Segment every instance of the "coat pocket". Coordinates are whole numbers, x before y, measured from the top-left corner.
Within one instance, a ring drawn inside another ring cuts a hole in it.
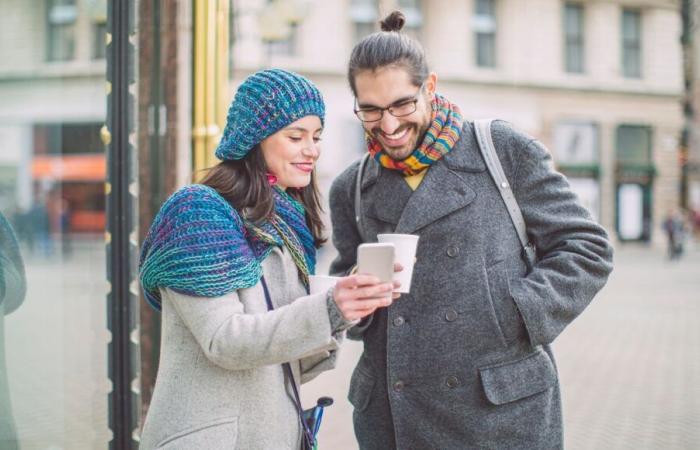
[[[507,261],[502,261],[486,269],[488,288],[490,299],[490,304],[493,310],[501,336],[506,346],[510,343],[527,337],[524,323],[516,304],[510,292],[510,278],[507,269]]]
[[[348,399],[353,406],[358,411],[362,411],[366,409],[370,401],[375,383],[374,377],[366,373],[358,366],[354,371],[350,383],[350,387],[348,395]]]
[[[501,405],[528,397],[543,392],[557,384],[557,375],[556,370],[550,358],[544,350],[540,347],[533,353],[521,359],[479,369],[480,375],[486,397],[493,405]]]
[[[195,426],[172,435],[161,441],[155,448],[159,450],[188,450],[218,448],[234,448],[237,440],[238,426],[238,417],[231,417],[221,418]]]

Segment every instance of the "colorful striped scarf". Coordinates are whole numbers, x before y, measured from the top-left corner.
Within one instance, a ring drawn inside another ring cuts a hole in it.
[[[313,236],[306,223],[304,206],[278,187],[272,188],[276,211],[272,218],[260,224],[254,224],[244,220],[228,202],[212,188],[202,185],[191,185],[180,189],[165,202],[155,219],[143,244],[140,262],[140,278],[147,302],[157,310],[161,309],[160,288],[169,288],[184,294],[197,297],[218,297],[234,290],[251,287],[257,284],[262,274],[262,262],[275,247],[286,246],[297,266],[302,281],[308,285],[308,276],[315,272],[316,252]]]
[[[400,171],[407,175],[415,175],[431,165],[451,151],[460,136],[463,122],[461,112],[457,106],[451,103],[444,97],[437,94],[431,103],[432,111],[432,119],[431,124],[425,135],[421,144],[412,154],[402,161],[397,161],[391,158],[383,149],[380,143],[370,135],[366,133],[366,139],[369,152],[383,167]]]

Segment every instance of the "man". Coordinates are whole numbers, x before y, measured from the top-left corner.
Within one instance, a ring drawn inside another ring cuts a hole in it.
[[[351,330],[350,336],[364,341],[364,351],[352,376],[349,398],[354,407],[354,428],[361,449],[454,449],[477,448],[512,449],[546,449],[563,447],[560,395],[556,368],[549,344],[581,313],[604,284],[612,268],[612,251],[605,232],[578,202],[564,177],[553,171],[548,151],[537,141],[498,121],[491,130],[497,153],[526,222],[529,239],[537,248],[537,262],[530,270],[521,255],[521,245],[506,208],[480,154],[472,123],[463,120],[458,107],[436,93],[437,75],[428,71],[421,46],[400,32],[404,17],[396,11],[382,22],[382,31],[369,36],[355,46],[349,64],[349,81],[356,98],[356,113],[366,132],[370,157],[361,177],[361,214],[365,240],[375,240],[378,233],[390,232],[420,235],[411,289],[389,308],[377,310]],[[355,222],[354,191],[359,166],[355,163],[334,180],[330,196],[334,243],[339,253],[330,270],[337,274],[353,270],[361,235]]]

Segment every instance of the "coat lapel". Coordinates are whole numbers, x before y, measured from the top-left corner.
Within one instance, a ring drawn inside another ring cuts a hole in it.
[[[372,217],[394,225],[398,223],[406,204],[413,192],[403,178],[400,172],[394,170],[382,169],[376,161],[372,160],[372,164],[368,168],[367,180],[363,179],[363,186],[375,183],[373,190],[372,201],[368,209],[367,214]]]
[[[483,172],[486,168],[481,157],[471,129],[470,124],[466,123],[462,130],[462,136],[455,145],[454,149],[430,167],[422,182],[410,197],[404,208],[396,228],[396,233],[412,233],[449,214],[466,206],[474,200],[476,194],[466,181],[470,173]]]
[[[412,191],[399,171],[382,168],[376,160],[370,159],[363,175],[362,186],[363,195],[370,190],[372,199],[368,206],[367,215],[379,220],[396,225],[395,233],[412,233],[449,214],[471,203],[477,195],[467,182],[469,174],[483,172],[486,168],[474,137],[471,124],[466,122],[462,130],[462,134],[454,149],[430,167],[423,180],[416,190]]]
[[[396,233],[411,233],[471,203],[477,194],[465,183],[463,179],[453,172],[442,162],[438,162],[429,168],[425,177],[408,201],[397,224]]]

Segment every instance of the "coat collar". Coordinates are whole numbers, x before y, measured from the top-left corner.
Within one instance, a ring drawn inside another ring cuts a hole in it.
[[[486,168],[474,137],[472,123],[466,122],[462,129],[462,133],[453,150],[431,166],[416,191],[412,191],[399,172],[382,168],[373,158],[367,163],[362,181],[362,190],[365,191],[369,186],[374,185],[372,201],[369,206],[368,215],[395,225],[395,233],[411,233],[470,203],[477,196],[466,181],[469,173],[483,172]]]

